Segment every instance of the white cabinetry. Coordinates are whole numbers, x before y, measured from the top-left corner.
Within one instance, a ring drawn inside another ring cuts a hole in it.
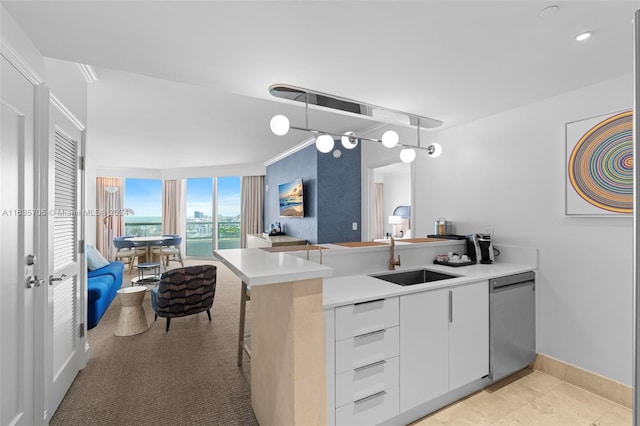
[[[448,300],[448,290],[434,290],[436,291],[422,292],[400,297],[400,319],[402,326],[400,336],[400,349],[403,361],[400,369],[401,385],[401,399],[400,410],[405,411],[443,394],[448,391],[449,352],[448,345],[448,313],[449,309]]]
[[[402,359],[400,370],[400,412],[408,410],[482,377],[488,374],[489,366],[489,315],[488,282],[483,281],[449,289],[421,292],[400,297],[400,352]]]
[[[339,425],[375,424],[399,414],[399,340],[400,336],[399,321],[399,297],[384,299],[344,306],[335,309],[335,395],[335,422]]]
[[[451,321],[449,325],[449,390],[453,390],[489,374],[489,303],[488,280],[477,283],[451,289],[452,304]]]

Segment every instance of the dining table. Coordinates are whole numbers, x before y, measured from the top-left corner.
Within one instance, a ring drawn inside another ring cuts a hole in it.
[[[137,246],[145,246],[146,250],[144,262],[139,263],[149,262],[153,261],[151,253],[151,246],[161,246],[163,241],[172,237],[158,236],[144,236],[142,237],[131,237],[124,239],[127,241],[131,241]],[[161,263],[162,259],[159,260]]]

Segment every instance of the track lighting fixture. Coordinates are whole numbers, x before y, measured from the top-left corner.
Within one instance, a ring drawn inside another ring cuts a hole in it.
[[[270,92],[275,96],[305,103],[305,127],[291,126],[287,117],[280,114],[276,115],[271,119],[270,126],[273,133],[280,136],[287,134],[290,129],[305,131],[316,135],[316,148],[323,153],[330,153],[334,148],[334,138],[340,138],[343,147],[347,149],[354,149],[360,140],[382,143],[386,148],[402,147],[399,158],[406,163],[411,163],[416,157],[416,149],[425,150],[430,157],[438,157],[442,151],[442,147],[435,143],[423,148],[420,143],[420,136],[421,124],[428,128],[439,127],[443,121],[418,116],[318,92],[286,85],[275,85],[270,87]],[[401,125],[415,126],[417,130],[417,145],[409,145],[401,143],[398,133],[392,130],[388,130],[383,133],[380,140],[356,135],[350,131],[343,134],[316,129],[308,128],[308,108],[310,103],[314,105],[364,115],[385,121],[392,120]]]

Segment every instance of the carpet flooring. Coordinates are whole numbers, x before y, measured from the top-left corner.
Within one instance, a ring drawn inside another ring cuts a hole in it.
[[[155,321],[148,291],[143,304],[151,328],[142,334],[119,338],[113,334],[121,307],[117,296],[97,326],[88,332],[91,355],[87,365],[79,373],[50,422],[52,426],[119,425],[258,425],[251,406],[250,389],[250,363],[245,359],[242,368],[236,366],[240,289],[241,281],[220,262],[188,260],[184,266],[207,263],[218,266],[217,287],[209,323],[206,312],[181,318],[172,319],[169,333],[165,333],[165,318]],[[132,277],[125,272],[124,286],[128,286]]]

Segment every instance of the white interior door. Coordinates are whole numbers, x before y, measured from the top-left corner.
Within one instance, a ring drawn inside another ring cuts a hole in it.
[[[39,372],[34,363],[34,351],[42,347],[34,339],[34,303],[36,291],[42,291],[42,286],[28,288],[28,277],[35,277],[38,266],[27,261],[28,256],[34,254],[34,226],[36,219],[34,205],[35,87],[16,70],[5,58],[1,56],[0,75],[0,202],[0,261],[1,265],[0,284],[1,291],[0,304],[0,425],[32,425],[39,421],[34,413],[34,382]]]
[[[82,246],[83,206],[81,194],[83,178],[79,161],[82,151],[83,132],[61,104],[52,98],[49,115],[48,209],[55,213],[48,215],[48,302],[45,338],[47,355],[45,359],[46,406],[50,416],[56,410],[80,369],[84,359],[83,355],[85,346],[85,296],[84,251]]]

